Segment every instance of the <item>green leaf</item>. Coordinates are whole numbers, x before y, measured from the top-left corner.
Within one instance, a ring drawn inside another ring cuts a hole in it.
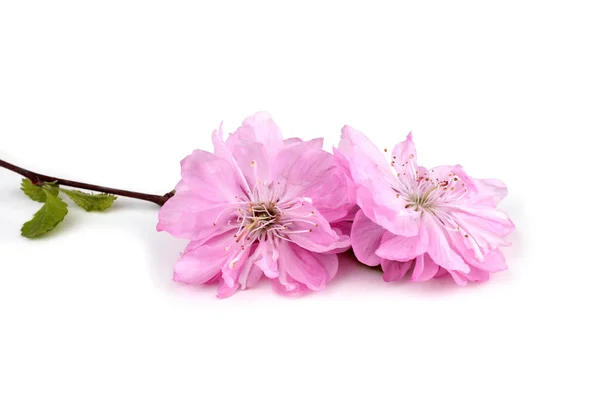
[[[43,193],[45,197],[45,203],[39,211],[35,213],[32,219],[24,224],[21,230],[22,235],[29,238],[33,238],[41,235],[53,229],[63,220],[67,213],[67,204],[58,197],[50,188],[42,187]]]
[[[79,206],[88,211],[103,211],[109,208],[117,197],[113,195],[103,193],[97,194],[84,193],[78,190],[73,190],[59,189],[64,193],[74,202]]]
[[[46,201],[46,195],[43,189],[45,188],[49,190],[52,194],[52,195],[56,197],[59,189],[57,184],[53,183],[45,183],[39,186],[32,183],[32,181],[24,177],[21,184],[21,188],[24,193],[34,201],[42,202],[42,203]]]

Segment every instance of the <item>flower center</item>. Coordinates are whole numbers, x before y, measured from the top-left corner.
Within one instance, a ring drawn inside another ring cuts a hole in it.
[[[417,176],[413,179],[398,179],[396,183],[392,188],[397,194],[397,197],[402,198],[406,201],[405,208],[417,211],[427,211],[434,212],[445,204],[459,200],[467,190],[456,174],[450,173],[446,179],[435,178],[427,176],[427,172],[422,171],[423,175]]]
[[[286,229],[286,224],[282,224],[282,219],[283,213],[276,202],[268,201],[253,202],[251,201],[242,208],[238,208],[238,216],[237,221],[240,227],[234,236],[237,243],[242,242],[248,245],[252,243],[256,240],[264,240],[273,239],[272,236],[279,236],[279,231]]]
[[[273,243],[282,240],[291,241],[289,234],[311,233],[319,225],[312,207],[306,204],[304,198],[287,198],[285,194],[285,186],[277,182],[270,185],[263,183],[258,183],[252,190],[236,196],[232,205],[237,208],[236,218],[227,220],[227,226],[235,225],[237,229],[233,236],[234,240],[224,249],[227,250],[236,243],[244,250],[250,246],[256,241],[266,241]],[[212,224],[216,227],[220,216],[228,208],[225,208]]]
[[[248,210],[247,217],[246,226],[252,230],[263,231],[269,228],[269,226],[277,224],[281,216],[281,212],[275,203],[266,203],[262,202],[257,204],[250,203]]]
[[[436,188],[434,187],[424,192],[418,191],[413,192],[408,194],[407,199],[407,204],[404,208],[411,208],[418,212],[421,209],[429,210],[436,205],[436,201],[433,196],[430,196]]]

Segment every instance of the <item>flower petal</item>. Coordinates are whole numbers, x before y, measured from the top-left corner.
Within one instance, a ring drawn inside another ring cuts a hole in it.
[[[157,229],[159,231],[166,231],[176,237],[192,240],[206,240],[235,228],[228,222],[235,221],[235,217],[236,206],[226,203],[215,203],[208,201],[196,193],[191,191],[179,191],[164,204],[159,211]]]
[[[417,176],[416,172],[418,167],[417,163],[416,150],[412,138],[412,131],[406,136],[406,140],[397,144],[392,151],[393,160],[393,164],[397,172],[402,175],[404,174],[414,180]]]
[[[465,278],[465,274],[461,273],[457,271],[449,270],[447,270],[458,286],[466,286],[468,282],[469,281]]]
[[[206,283],[221,274],[221,269],[227,262],[231,254],[224,249],[231,241],[231,236],[228,234],[223,234],[208,241],[204,245],[197,242],[190,242],[179,261],[174,265],[174,271],[173,280],[179,282],[191,284],[197,284]]]
[[[344,217],[355,205],[354,199],[350,197],[347,173],[341,168],[333,155],[320,149],[316,149],[314,145],[309,142],[303,142],[285,148],[279,155],[275,163],[273,175],[284,188],[282,200],[289,201],[296,197],[305,197],[310,198],[312,202],[324,216],[327,220],[332,221]]]
[[[439,270],[439,266],[434,262],[428,254],[424,254],[419,256],[415,260],[415,266],[411,277],[411,281],[426,281],[436,276]]]
[[[264,274],[260,268],[254,264],[249,266],[247,272],[244,273],[240,280],[240,284],[242,285],[242,289],[252,288],[258,283]]]
[[[213,131],[212,136],[212,140],[214,148],[214,154],[218,157],[225,160],[230,163],[238,178],[238,180],[241,184],[245,193],[251,190],[243,174],[233,156],[223,140],[222,123],[218,130]]]
[[[284,148],[278,155],[273,170],[273,175],[284,181],[286,188],[285,198],[293,198],[298,196],[315,198],[316,197],[321,197],[321,193],[310,193],[309,189],[314,188],[316,183],[320,183],[334,173],[337,166],[335,159],[331,154],[322,150],[322,139],[316,139],[305,142],[299,139],[289,139],[284,142]],[[329,195],[331,191],[327,191],[322,195]],[[336,185],[333,189],[337,189]]]
[[[227,298],[233,295],[238,290],[240,285],[236,283],[233,287],[228,286],[222,279],[218,289],[217,296],[219,298]]]
[[[279,253],[272,242],[268,241],[260,241],[255,251],[256,257],[255,262],[254,260],[255,265],[259,267],[264,273],[268,278],[275,278],[279,276],[278,267],[277,261],[279,257]]]
[[[233,134],[229,136],[226,142],[227,147],[233,152],[233,148],[238,141],[255,142],[259,142],[265,146],[269,151],[269,164],[274,160],[283,147],[283,138],[279,128],[268,113],[264,112],[259,112],[247,118],[242,122],[242,126],[237,129]]]
[[[229,162],[205,151],[195,150],[192,154],[185,158],[181,163],[181,172],[182,178],[186,186],[200,196],[207,200],[217,203],[229,203],[235,201],[235,196],[241,193],[240,187],[243,186]]]
[[[472,237],[465,238],[461,232],[457,231],[450,232],[450,241],[452,246],[463,258],[469,265],[482,270],[490,272],[496,272],[508,269],[503,254],[498,250],[489,251],[482,253],[481,249],[477,244]]]
[[[298,145],[304,151],[313,150],[317,150],[322,149],[324,140],[323,138],[317,138],[305,141],[299,138],[288,138],[283,141],[283,148],[292,148]]]
[[[475,268],[471,268],[471,270],[468,274],[456,271],[448,271],[452,277],[458,285],[462,286],[467,285],[468,281],[480,283],[489,280],[490,274],[489,272],[485,271]]]
[[[452,217],[459,225],[467,240],[467,246],[471,248],[478,246],[486,250],[494,250],[501,246],[509,244],[504,238],[514,230],[515,226],[507,215],[503,212],[497,209],[479,205],[471,206],[455,205],[447,206],[452,212]]]
[[[385,233],[381,241],[381,244],[376,251],[377,256],[386,259],[401,261],[407,261],[411,260],[427,251],[429,244],[429,240],[426,228],[425,227],[421,227],[417,235],[408,237],[395,235],[389,232]]]
[[[344,200],[346,204],[345,207],[350,210],[356,206],[356,185],[352,177],[348,160],[346,158],[337,148],[333,148],[333,155],[339,170],[343,177],[346,183],[346,199]]]
[[[457,168],[456,173],[463,181],[466,185],[468,192],[467,196],[471,203],[490,207],[494,207],[507,195],[508,191],[506,186],[500,179],[478,179],[469,177],[462,168]]]
[[[376,250],[380,246],[383,235],[386,233],[385,229],[376,224],[369,219],[361,209],[356,214],[351,230],[351,241],[354,254],[361,263],[371,266],[379,265],[382,261],[380,257],[376,254]]]
[[[271,284],[274,291],[280,294],[288,296],[300,296],[304,294],[310,290],[307,286],[290,278],[283,269],[282,272],[277,279],[271,279]]]
[[[299,199],[292,207],[289,211],[285,211],[285,219],[281,220],[282,225],[288,221],[292,224],[288,226],[288,230],[284,231],[288,238],[293,242],[307,250],[320,253],[328,252],[339,248],[343,248],[349,245],[350,237],[340,237],[330,226],[328,222],[312,204],[305,200]]]
[[[381,262],[381,266],[383,271],[383,280],[386,282],[390,282],[398,280],[405,276],[408,271],[412,266],[414,262],[412,261],[401,262],[390,260],[383,259]]]
[[[230,254],[225,263],[222,267],[222,277],[226,285],[230,287],[234,287],[240,283],[240,276],[248,266],[248,260],[250,256],[251,249],[246,248],[241,251],[231,251],[231,249],[226,252]]]
[[[234,158],[250,188],[254,188],[257,184],[271,184],[271,171],[269,157],[267,150],[262,143],[255,141],[238,140],[232,147],[231,151]]]
[[[281,241],[278,247],[279,253],[279,257],[278,264],[281,278],[281,271],[285,271],[285,274],[290,276],[294,280],[306,285],[310,290],[320,290],[324,288],[328,280],[330,280],[337,271],[338,261],[337,255],[312,253],[292,243]]]
[[[454,251],[449,244],[444,229],[439,226],[437,221],[432,216],[427,213],[423,213],[423,223],[427,230],[429,239],[428,254],[436,264],[450,271],[460,271],[466,273],[470,271],[469,267],[464,261],[461,256]]]
[[[394,175],[390,167],[390,163],[385,158],[382,152],[361,132],[347,125],[342,128],[342,136],[339,145],[340,152],[345,155],[349,162],[355,180],[362,181],[366,179],[370,179],[370,173],[375,169],[383,179],[389,182],[394,182]],[[351,167],[355,157],[358,157],[360,162],[365,165],[369,165],[368,170],[355,170]]]
[[[390,194],[386,192],[379,192],[381,195],[377,197],[373,194],[378,192],[377,186],[368,185],[375,181],[371,181],[364,185],[358,185],[356,193],[357,203],[367,216],[376,223],[392,233],[397,235],[408,236],[413,236],[418,234],[419,230],[419,213],[411,209],[405,208],[406,204],[401,198],[397,198],[396,194]],[[397,202],[397,205],[392,203]]]
[[[418,233],[419,225],[419,214],[413,210],[405,207],[407,203],[404,198],[396,193],[393,188],[397,182],[397,178],[390,165],[378,150],[365,135],[346,125],[342,130],[342,136],[339,146],[340,152],[346,157],[352,177],[356,186],[356,202],[370,219],[387,230],[398,235],[413,236]]]
[[[477,201],[479,204],[491,206],[495,206],[509,193],[506,186],[500,179],[475,179],[471,178],[475,189]]]

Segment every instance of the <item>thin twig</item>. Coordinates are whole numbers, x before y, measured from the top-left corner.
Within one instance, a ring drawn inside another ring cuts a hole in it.
[[[0,159],[0,166],[23,176],[31,180],[36,185],[41,185],[45,183],[56,183],[60,185],[94,191],[143,200],[151,202],[161,206],[176,193],[174,190],[163,195],[156,195],[111,188],[102,186],[53,177],[37,173],[17,166]]]

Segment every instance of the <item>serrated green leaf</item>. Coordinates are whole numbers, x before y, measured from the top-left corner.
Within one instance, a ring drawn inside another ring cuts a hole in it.
[[[50,188],[42,187],[43,192],[45,196],[45,204],[34,215],[32,219],[24,224],[21,230],[21,234],[26,237],[31,238],[37,237],[53,229],[63,220],[67,213],[67,204],[54,194]]]
[[[46,201],[46,195],[44,192],[43,188],[48,189],[56,198],[59,189],[57,184],[49,183],[45,183],[39,186],[34,184],[30,179],[24,178],[21,184],[21,188],[24,193],[34,201],[42,202],[42,203]]]
[[[109,208],[117,197],[116,196],[104,193],[96,194],[85,193],[78,190],[71,190],[61,189],[62,192],[66,194],[69,198],[79,206],[88,211],[103,211]]]

